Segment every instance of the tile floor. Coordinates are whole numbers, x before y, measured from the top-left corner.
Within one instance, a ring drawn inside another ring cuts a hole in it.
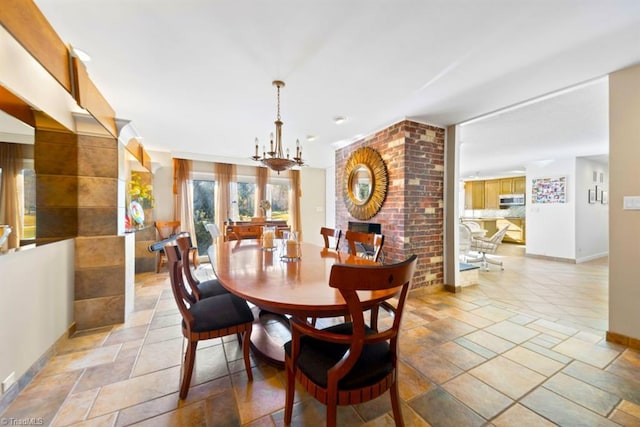
[[[407,426],[455,426],[640,425],[640,352],[603,341],[607,323],[607,268],[606,259],[575,265],[522,257],[522,247],[503,245],[500,252],[506,266],[503,272],[492,266],[490,272],[480,272],[480,285],[466,288],[460,293],[413,293],[407,304],[401,341],[402,359],[399,368],[402,408]],[[194,378],[187,400],[178,400],[182,342],[178,314],[173,301],[166,273],[137,276],[136,310],[125,324],[79,333],[62,343],[46,366],[0,416],[3,425],[41,418],[46,425],[122,426],[126,425],[173,426],[270,426],[283,424],[284,372],[254,359],[254,381],[248,384],[236,338],[200,343]],[[339,426],[380,426],[393,425],[387,393],[371,403],[339,408]],[[298,391],[293,425],[316,426],[324,422],[324,406]]]

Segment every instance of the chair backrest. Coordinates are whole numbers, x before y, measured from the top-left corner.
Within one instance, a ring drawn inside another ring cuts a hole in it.
[[[212,223],[205,223],[205,227],[207,231],[208,231],[212,238],[212,241],[215,242],[218,237],[222,237],[222,232],[221,234],[220,230],[216,224]]]
[[[159,240],[166,239],[175,234],[179,231],[181,225],[180,221],[156,221],[154,224],[158,234]]]
[[[184,282],[184,278],[181,258],[179,248],[177,245],[169,244],[164,245],[164,251],[167,256],[168,262],[171,287],[174,298],[185,323],[190,330],[194,320],[193,316],[188,309],[193,303],[192,296],[187,290]]]
[[[468,253],[471,248],[471,244],[472,234],[471,229],[464,223],[459,223],[459,253],[464,255]]]
[[[363,312],[367,309],[361,303],[357,291],[375,291],[398,288],[397,297],[398,301],[395,307],[387,304],[387,309],[392,310],[394,315],[393,326],[375,335],[387,336],[385,339],[390,339],[394,352],[396,348],[397,342],[396,340],[400,326],[404,304],[417,263],[417,255],[413,255],[404,261],[394,264],[367,266],[363,265],[335,264],[332,267],[329,282],[329,286],[336,288],[340,291],[347,304],[353,327],[354,340],[352,340],[352,350],[354,341],[356,342],[356,347],[361,347],[364,340],[365,330],[364,317]],[[367,339],[374,339],[371,335],[367,335]]]
[[[380,256],[384,242],[384,235],[373,233],[367,233],[348,230],[345,234],[345,238],[348,242],[350,253],[354,255],[364,252],[366,257],[375,261],[379,261]]]
[[[509,227],[509,225],[505,225],[489,238],[489,240],[497,244],[501,243]]]
[[[471,245],[471,250],[482,252],[486,254],[494,254],[501,243],[506,233],[509,226],[507,225],[500,229],[489,238],[472,238]]]
[[[191,254],[192,251],[197,251],[197,248],[193,247],[191,238],[188,232],[182,232],[177,235],[176,240],[176,244],[179,249],[179,255],[181,262],[184,275],[188,285],[195,297],[191,296],[190,300],[194,302],[200,299],[198,284],[200,283],[193,273],[192,269]]]
[[[323,236],[325,248],[332,248],[338,251],[340,241],[342,234],[342,230],[337,228],[333,228],[321,227],[320,234]],[[334,239],[335,244],[332,246],[330,246],[330,238]]]
[[[464,221],[463,224],[467,226],[472,232],[475,231],[481,231],[482,229],[482,227],[477,222],[473,221]]]

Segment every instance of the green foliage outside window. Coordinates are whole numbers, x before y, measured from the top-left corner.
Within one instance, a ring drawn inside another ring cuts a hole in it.
[[[195,180],[193,183],[193,201],[194,225],[198,247],[198,251],[199,255],[205,255],[208,247],[212,244],[211,236],[205,228],[205,223],[213,223],[215,218],[214,213],[214,195],[215,181],[205,181]]]

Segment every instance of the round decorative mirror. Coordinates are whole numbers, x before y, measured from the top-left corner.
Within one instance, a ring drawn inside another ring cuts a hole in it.
[[[369,167],[363,164],[358,164],[351,172],[349,176],[349,188],[353,195],[354,203],[359,205],[363,205],[370,199],[373,190],[374,178],[373,174]]]
[[[386,167],[382,158],[378,152],[368,147],[364,147],[357,150],[351,155],[346,164],[343,178],[344,188],[343,194],[345,203],[350,214],[355,218],[365,220],[371,218],[379,211],[386,196],[387,186],[387,172]]]

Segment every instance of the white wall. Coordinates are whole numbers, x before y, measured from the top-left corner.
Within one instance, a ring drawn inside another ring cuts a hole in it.
[[[326,198],[325,226],[333,228],[335,227],[336,221],[336,186],[335,169],[335,165],[330,167],[325,170],[326,176],[325,175]]]
[[[171,166],[167,167],[163,165],[156,170],[153,176],[153,183],[155,204],[154,211],[154,220],[163,221],[170,221],[174,219],[173,174],[173,170]]]
[[[597,189],[600,197],[601,190],[608,191],[608,165],[585,158],[578,158],[576,162],[576,242],[575,250],[577,262],[583,262],[608,255],[609,234],[608,229],[608,205],[602,204],[600,200],[592,204],[588,203],[588,189]],[[599,182],[602,175],[603,183]],[[594,182],[594,172],[596,177]]]
[[[576,158],[569,158],[528,164],[526,168],[527,190],[526,221],[526,250],[527,254],[575,260],[575,206],[576,200],[575,193],[576,184],[575,180]],[[535,204],[531,202],[532,186],[532,179],[547,178],[555,178],[562,176],[566,176],[567,202],[563,203]]]
[[[0,382],[14,371],[17,379],[21,377],[67,330],[73,322],[74,278],[74,240],[70,239],[0,256],[0,311],[3,320],[0,324]]]
[[[309,168],[301,168],[301,179],[302,195],[300,203],[301,205],[302,237],[304,241],[323,245],[323,239],[319,233],[321,227],[325,225],[326,207],[326,169]]]

